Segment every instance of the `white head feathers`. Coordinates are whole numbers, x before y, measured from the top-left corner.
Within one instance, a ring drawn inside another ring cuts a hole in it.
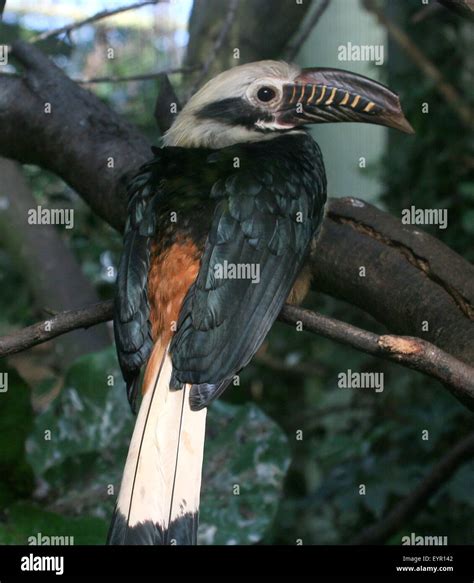
[[[206,106],[225,99],[242,98],[252,105],[252,94],[256,89],[270,82],[273,87],[280,88],[287,83],[291,83],[301,70],[297,67],[283,62],[268,60],[241,65],[225,71],[209,81],[191,98],[177,117],[173,124],[164,137],[164,146],[199,147],[220,148],[236,143],[269,139],[274,135],[240,125],[227,124],[221,120],[201,119],[196,114]],[[271,130],[280,128],[267,122],[266,129]]]

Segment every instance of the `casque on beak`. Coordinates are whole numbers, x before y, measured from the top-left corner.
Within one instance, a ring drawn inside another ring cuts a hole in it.
[[[311,123],[344,122],[358,122],[382,125],[397,129],[403,132],[411,134],[415,133],[402,111],[398,95],[383,85],[367,77],[343,70],[324,68],[308,68],[302,70],[301,74],[290,84],[286,84],[283,88],[283,103],[280,112],[279,120],[284,123],[301,125]]]

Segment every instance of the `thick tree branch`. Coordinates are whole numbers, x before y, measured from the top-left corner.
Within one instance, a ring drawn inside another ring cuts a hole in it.
[[[37,48],[20,41],[12,45],[12,56],[25,68],[24,77],[0,77],[0,154],[25,163],[34,163],[57,174],[82,196],[97,214],[121,231],[125,215],[125,184],[134,171],[151,156],[150,148],[146,138],[91,93],[75,84]]]
[[[72,31],[106,18],[131,10],[135,10],[148,5],[157,5],[161,0],[145,0],[129,5],[127,5],[110,10],[103,10],[83,20],[71,23],[71,24],[42,33],[33,38],[31,42],[38,42],[61,34],[65,34],[69,35]]]
[[[301,323],[304,330],[315,333],[375,356],[383,358],[422,372],[444,383],[450,392],[472,410],[474,410],[474,369],[436,347],[421,339],[388,335],[380,336],[332,318],[297,307],[285,305],[278,319],[287,324],[294,326]],[[88,327],[94,324],[110,320],[113,315],[113,301],[108,301],[83,309],[59,313],[47,321],[38,323],[6,337],[0,338],[0,357],[11,355],[75,329]]]
[[[423,509],[430,498],[451,478],[461,465],[472,459],[474,455],[474,434],[471,434],[461,440],[433,467],[431,471],[408,496],[395,506],[382,520],[363,531],[352,540],[350,544],[358,545],[367,544],[380,544],[402,529],[404,525]]]

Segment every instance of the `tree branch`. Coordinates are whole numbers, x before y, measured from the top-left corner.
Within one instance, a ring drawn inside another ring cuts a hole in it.
[[[386,359],[419,371],[445,384],[449,391],[469,408],[474,411],[474,369],[436,347],[418,338],[402,337],[390,335],[380,336],[332,318],[297,307],[285,305],[278,318],[282,322],[294,326],[301,323],[304,330],[315,333],[375,356]],[[4,357],[27,349],[75,329],[86,327],[112,319],[113,313],[113,301],[107,301],[87,308],[59,313],[49,320],[35,324],[20,331],[0,339],[0,357]]]
[[[177,68],[163,69],[165,70],[160,71],[129,76],[109,76],[86,78],[75,78],[74,81],[79,84],[83,85],[87,84],[110,83],[135,82],[138,81],[160,79],[163,75],[186,74],[194,72],[200,68],[198,67],[179,67]]]
[[[156,5],[163,0],[144,0],[133,4],[120,7],[110,10],[103,10],[85,19],[40,34],[34,37],[31,41],[33,43],[39,42],[60,34],[65,34],[69,35],[72,31],[84,26],[115,15],[131,10],[135,10],[148,5]]]
[[[284,56],[285,60],[291,62],[295,59],[306,40],[317,25],[322,16],[330,4],[330,0],[321,0],[320,4],[308,21],[300,28],[295,37],[288,47]]]
[[[433,467],[431,471],[408,496],[395,506],[382,520],[363,531],[349,543],[354,545],[373,544],[380,544],[384,542],[391,536],[399,531],[407,521],[413,519],[425,506],[430,497],[434,495],[442,485],[446,483],[459,468],[463,464],[472,459],[474,455],[474,434],[471,434],[461,440]]]
[[[125,215],[125,185],[131,176],[151,155],[149,143],[145,137],[113,111],[97,97],[71,80],[48,58],[38,48],[18,40],[12,46],[12,54],[25,69],[23,77],[0,77],[0,154],[24,163],[36,164],[57,174],[79,193],[99,216],[119,230],[123,227]],[[50,108],[51,113],[45,113]]]
[[[46,320],[27,327],[19,331],[0,338],[0,358],[8,356],[28,349],[34,346],[45,342],[74,330],[90,327],[111,320],[113,316],[113,300],[110,300],[79,309],[61,312]]]

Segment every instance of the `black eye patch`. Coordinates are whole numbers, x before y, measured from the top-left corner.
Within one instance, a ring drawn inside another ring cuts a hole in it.
[[[271,121],[272,117],[271,115],[254,107],[241,97],[237,98],[229,98],[216,101],[206,105],[201,109],[196,112],[195,116],[200,119],[207,119],[219,121],[232,126],[239,125],[250,128],[255,126],[256,122],[260,120],[265,121]]]

